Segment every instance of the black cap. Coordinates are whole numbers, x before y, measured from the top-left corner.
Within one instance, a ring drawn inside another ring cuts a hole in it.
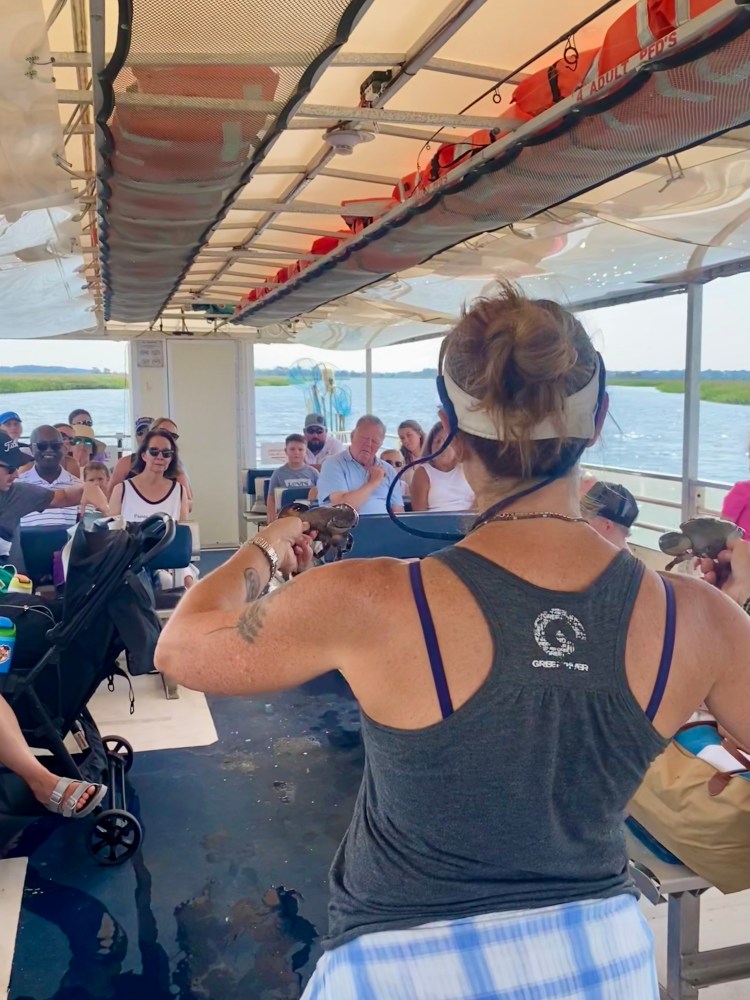
[[[17,442],[4,432],[0,432],[0,464],[5,464],[10,468],[16,470],[30,463],[31,459],[29,455],[20,449]]]
[[[629,529],[639,516],[639,507],[632,493],[621,484],[598,481],[588,492],[585,496],[586,502],[596,509],[596,515],[607,519]]]

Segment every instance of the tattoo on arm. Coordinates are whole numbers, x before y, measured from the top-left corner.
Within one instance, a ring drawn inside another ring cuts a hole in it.
[[[257,599],[262,589],[259,576],[256,570],[252,568],[247,568],[244,573],[246,592],[245,603],[249,603]]]
[[[259,599],[256,598],[261,589],[257,573],[253,570],[247,570],[245,574],[248,605],[240,614],[236,625],[228,626],[213,630],[208,634],[213,634],[231,629],[236,629],[240,636],[248,645],[252,645],[259,635],[269,604],[279,592],[285,588],[289,581]],[[254,579],[249,576],[253,573]]]

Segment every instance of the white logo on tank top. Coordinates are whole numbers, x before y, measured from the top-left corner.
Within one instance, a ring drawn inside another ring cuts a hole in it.
[[[545,655],[553,659],[536,659],[531,662],[534,667],[549,669],[565,668],[572,671],[589,671],[589,664],[577,662],[574,657],[578,643],[586,642],[587,638],[585,628],[577,617],[562,609],[554,608],[540,614],[534,624],[534,637],[537,644]]]

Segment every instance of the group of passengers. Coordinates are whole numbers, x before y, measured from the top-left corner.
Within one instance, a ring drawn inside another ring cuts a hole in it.
[[[362,514],[386,514],[386,500],[394,479],[398,479],[393,489],[391,503],[394,513],[403,512],[407,505],[413,511],[473,511],[476,505],[475,497],[467,483],[455,453],[439,422],[426,435],[418,421],[405,419],[398,427],[401,449],[383,448],[386,432],[384,421],[371,413],[359,418],[352,432],[349,447],[328,432],[324,416],[313,412],[305,418],[303,433],[291,433],[285,440],[286,463],[274,471],[269,482],[267,510],[269,522],[275,520],[280,492],[292,488],[307,490],[307,499],[325,504],[347,503]],[[422,463],[414,468],[409,467],[416,462]]]
[[[119,459],[110,474],[111,461],[104,443],[96,439],[90,412],[79,409],[70,414],[66,423],[46,424],[33,428],[27,445],[23,443],[23,426],[19,414],[9,411],[0,415],[0,565],[12,565],[20,574],[25,569],[20,531],[24,527],[73,527],[83,509],[92,509],[107,515],[121,515],[126,522],[141,522],[155,512],[165,512],[178,521],[187,521],[192,503],[192,489],[178,453],[178,428],[171,419],[142,417],[135,424],[136,451]],[[82,817],[89,814],[102,800],[105,788],[59,777],[49,772],[30,751],[9,705],[0,696],[0,763],[24,778],[38,800],[54,812],[67,817]],[[174,573],[174,586],[190,587],[198,573],[193,566]]]

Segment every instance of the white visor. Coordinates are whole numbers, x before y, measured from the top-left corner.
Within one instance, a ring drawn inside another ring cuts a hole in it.
[[[597,355],[595,370],[589,382],[576,392],[566,398],[563,409],[561,426],[553,419],[547,418],[531,429],[530,439],[535,440],[570,438],[589,440],[595,435],[595,422],[599,393],[600,362]],[[492,414],[482,407],[481,403],[456,384],[445,370],[443,376],[446,390],[455,410],[459,429],[469,434],[485,439],[503,441],[507,439],[502,416]],[[512,426],[512,418],[507,425]]]

